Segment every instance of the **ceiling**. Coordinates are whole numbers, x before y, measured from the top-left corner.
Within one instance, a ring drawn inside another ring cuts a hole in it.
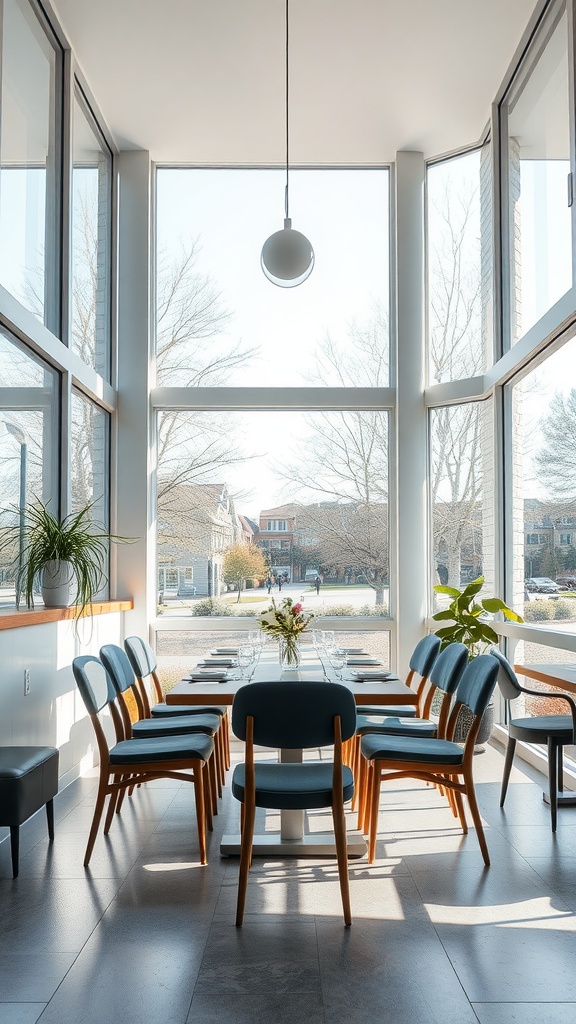
[[[490,105],[513,56],[537,0],[290,0],[290,159],[293,164],[332,165],[375,165],[392,160],[397,150],[422,150],[428,158],[477,141],[489,119]],[[284,0],[53,0],[53,5],[110,130],[120,149],[147,149],[157,162],[209,165],[282,164],[284,157]]]

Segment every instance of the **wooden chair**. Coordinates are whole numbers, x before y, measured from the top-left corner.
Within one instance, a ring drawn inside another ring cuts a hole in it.
[[[468,831],[462,797],[467,797],[485,864],[489,865],[490,861],[474,787],[473,772],[474,747],[482,716],[495,687],[500,663],[491,655],[480,655],[467,664],[460,681],[446,731],[447,739],[373,734],[366,734],[361,741],[361,750],[368,763],[369,810],[368,819],[369,848],[368,857],[370,864],[375,858],[381,782],[405,778],[414,778],[438,785],[454,793],[454,805],[464,833]],[[452,741],[458,715],[463,706],[468,707],[474,716],[464,747]]]
[[[375,720],[382,721],[388,717],[414,718],[429,713],[424,710],[423,699],[427,688],[428,678],[440,649],[441,641],[435,634],[430,634],[421,639],[417,644],[410,658],[409,669],[405,684],[416,691],[418,700],[416,705],[378,706],[370,706],[358,705],[357,715],[370,716]],[[356,734],[344,748],[344,761],[352,767],[356,782],[358,782],[361,772],[360,735]],[[354,809],[360,797],[360,788],[356,785],[353,805]]]
[[[160,738],[187,734],[202,733],[209,735],[214,741],[220,727],[220,716],[210,714],[179,716],[173,718],[155,719],[142,717],[143,709],[140,700],[139,688],[126,653],[121,647],[109,643],[100,649],[100,658],[108,672],[114,686],[123,720],[126,738]],[[208,762],[211,798],[210,809],[212,814],[217,814],[217,792],[221,795],[219,755],[219,746],[215,744],[214,754]],[[128,691],[132,693],[139,717],[135,720],[130,714],[125,696]],[[117,807],[119,811],[121,804],[120,800]]]
[[[246,761],[235,768],[232,784],[232,793],[242,804],[241,850],[236,925],[242,926],[251,856],[256,807],[297,810],[332,807],[343,912],[346,926],[351,924],[344,803],[352,798],[353,778],[350,768],[342,763],[342,741],[353,734],[355,726],[355,703],[352,693],[339,683],[311,682],[258,682],[241,687],[235,696],[232,712],[232,732],[246,743]],[[313,748],[334,745],[333,761],[293,763],[254,762],[254,744],[280,749]]]
[[[216,743],[220,746],[221,754],[219,760],[223,769],[220,778],[220,786],[225,785],[225,773],[230,767],[229,721],[226,706],[214,705],[170,705],[166,704],[159,676],[156,655],[148,643],[138,636],[129,636],[124,641],[124,646],[134,673],[138,682],[143,708],[143,717],[168,718],[194,714],[218,714],[221,719],[221,728],[216,738]],[[157,704],[150,703],[147,680],[151,681]]]
[[[396,715],[382,717],[371,715],[357,715],[356,734],[360,742],[362,735],[373,734],[396,736],[434,737],[445,738],[452,699],[468,661],[468,649],[463,643],[452,643],[438,654],[430,671],[428,688],[423,701],[423,718],[408,718]],[[359,818],[358,829],[368,829],[367,770],[367,762],[365,757],[359,757],[359,775],[355,779],[355,787],[358,793]],[[433,697],[438,693],[442,695],[438,721],[429,719]]]
[[[82,656],[73,660],[73,673],[95,731],[100,758],[100,772],[96,804],[84,860],[84,867],[89,864],[107,796],[110,800],[103,833],[108,835],[118,798],[128,788],[137,783],[159,778],[169,778],[194,784],[200,860],[203,865],[207,863],[206,831],[207,823],[206,805],[209,800],[208,776],[205,768],[215,748],[211,737],[200,733],[161,738],[127,739],[123,717],[116,703],[116,693],[112,682],[102,662],[93,656]],[[117,742],[110,746],[99,715],[104,709],[108,709],[114,726]]]
[[[558,792],[563,790],[563,746],[576,742],[576,701],[567,694],[545,692],[534,690],[521,686],[511,665],[505,657],[498,649],[494,648],[491,652],[499,664],[498,685],[507,704],[508,710],[508,738],[500,800],[500,808],[504,805],[517,741],[547,745],[548,755],[549,796],[552,832],[556,832],[557,824]],[[548,701],[560,701],[569,706],[570,714],[533,716],[518,718],[512,717],[510,702],[524,693]]]

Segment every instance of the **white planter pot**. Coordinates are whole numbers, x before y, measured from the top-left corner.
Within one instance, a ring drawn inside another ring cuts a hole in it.
[[[54,560],[46,563],[41,574],[41,590],[44,603],[46,607],[68,607],[74,602],[76,595],[76,589],[74,572],[71,563],[67,561]]]

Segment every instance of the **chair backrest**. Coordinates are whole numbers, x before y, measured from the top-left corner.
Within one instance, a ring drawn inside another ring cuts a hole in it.
[[[468,663],[468,650],[464,644],[458,643],[451,643],[436,657],[429,674],[429,682],[445,693],[451,694],[455,692],[464,671]]]
[[[143,639],[138,636],[130,636],[124,640],[124,646],[134,673],[141,678],[148,676],[157,669],[157,665],[156,657],[153,650]]]
[[[100,658],[109,674],[116,693],[121,694],[135,685],[135,678],[134,673],[126,652],[119,646],[112,644],[108,644],[100,648]]]
[[[240,688],[235,696],[232,709],[232,730],[241,741],[246,739],[246,722],[248,715],[254,719],[253,743],[271,747],[291,749],[327,746],[334,742],[334,718],[340,716],[342,740],[349,739],[356,731],[356,709],[354,697],[348,688],[338,683],[320,682],[288,682],[276,681],[251,683]]]
[[[476,716],[482,715],[487,706],[496,685],[499,668],[499,661],[490,654],[483,654],[476,657],[468,663],[462,675],[456,694],[457,703],[466,705]]]
[[[430,634],[420,640],[414,649],[410,659],[409,666],[410,670],[417,673],[421,676],[428,676],[438,654],[441,643],[441,639],[434,634]]]
[[[509,701],[517,698],[522,692],[522,688],[512,667],[507,659],[498,648],[495,647],[490,650],[490,654],[499,662],[499,668],[497,680],[499,688],[504,698]]]
[[[95,715],[107,705],[114,701],[116,695],[114,687],[106,669],[100,660],[93,656],[80,656],[73,660],[72,667],[74,676],[89,715]]]

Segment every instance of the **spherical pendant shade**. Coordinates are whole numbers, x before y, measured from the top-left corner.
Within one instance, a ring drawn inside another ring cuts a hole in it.
[[[261,264],[263,272],[271,282],[281,287],[294,287],[300,284],[308,278],[314,266],[314,253],[310,242],[302,233],[291,228],[291,221],[288,217],[284,222],[284,228],[271,235],[264,243],[261,254]]]

